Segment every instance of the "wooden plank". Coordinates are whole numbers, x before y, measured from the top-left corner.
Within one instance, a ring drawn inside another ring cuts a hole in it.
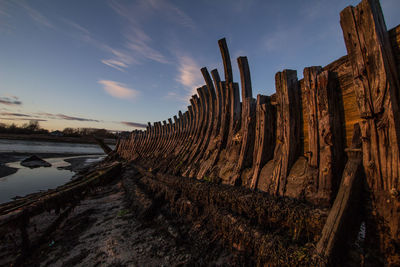
[[[240,177],[241,172],[244,168],[251,167],[253,162],[253,155],[255,135],[255,131],[256,103],[254,99],[249,97],[243,100],[243,106],[242,115],[241,132],[242,138],[241,142],[241,146],[240,150],[239,157],[236,167],[237,175],[233,184],[241,184],[241,181],[238,180]]]
[[[233,82],[233,78],[231,62],[229,52],[225,38],[223,38],[219,40],[218,43],[220,50],[224,67],[225,76],[225,80],[228,84],[232,82]]]
[[[272,182],[270,190],[269,188],[270,193],[278,195],[284,195],[287,178],[291,167],[299,155],[300,153],[300,115],[301,111],[300,96],[300,92],[298,87],[297,72],[294,70],[286,70],[277,73],[275,77],[276,85],[277,117],[277,142],[274,153],[274,169],[272,175]]]
[[[337,83],[336,79],[332,73],[328,71],[323,71],[316,76],[317,87],[316,101],[318,124],[318,153],[319,159],[318,170],[318,179],[317,186],[319,202],[324,202],[329,205],[340,180],[344,162],[343,161],[345,157],[344,150],[342,127],[342,123],[338,108]]]
[[[240,130],[241,113],[241,109],[239,92],[239,88],[238,83],[230,83],[228,86],[229,91],[230,103],[230,107],[229,116],[230,114],[229,123],[228,146],[231,146],[234,135]]]
[[[219,135],[221,139],[221,149],[222,149],[226,148],[228,140],[229,132],[230,111],[231,101],[229,89],[226,83],[227,82],[222,81],[220,84],[222,95],[223,100],[222,103],[221,126],[220,130]]]
[[[306,101],[307,117],[304,117],[304,120],[307,120],[308,130],[308,151],[304,151],[308,157],[308,161],[309,165],[315,168],[319,167],[319,140],[318,123],[319,119],[317,115],[317,76],[321,71],[322,69],[319,65],[314,67],[308,67],[304,69],[304,96]]]
[[[223,96],[222,89],[220,85],[220,77],[217,69],[213,69],[211,72],[212,77],[214,82],[214,87],[216,90],[216,95],[215,118],[215,122],[212,136],[215,137],[218,135],[221,124],[221,117],[223,102]]]
[[[355,123],[354,128],[353,143],[348,153],[348,159],[342,176],[340,188],[322,231],[321,237],[316,246],[316,253],[327,259],[332,263],[335,259],[333,252],[340,250],[340,247],[344,247],[343,243],[339,242],[339,240],[349,233],[349,225],[351,225],[351,221],[358,220],[358,218],[353,216],[353,214],[358,212],[358,207],[354,205],[360,202],[360,190],[362,186],[362,161],[361,140],[361,131],[359,125]],[[336,258],[340,258],[340,256],[336,254]]]
[[[257,95],[256,114],[256,121],[255,142],[253,156],[253,174],[249,186],[252,189],[257,189],[259,176],[261,169],[267,162],[273,158],[273,153],[275,145],[275,134],[276,128],[275,123],[276,111],[275,106],[272,105],[270,97],[261,95]]]
[[[253,97],[252,93],[251,78],[247,57],[238,57],[237,59],[241,82],[242,92],[242,102],[244,102],[246,98],[251,98]]]
[[[377,234],[380,238],[380,246],[388,262],[393,261],[400,265],[400,260],[394,255],[388,253],[393,245],[391,239],[397,239],[400,232],[400,212],[396,203],[390,199],[393,192],[399,192],[400,188],[399,178],[400,174],[400,157],[399,153],[400,135],[399,108],[398,103],[400,86],[394,57],[379,2],[374,0],[364,0],[356,7],[348,7],[341,12],[341,23],[347,51],[352,68],[353,82],[358,108],[363,119],[361,126],[363,145],[363,162],[367,182],[373,194],[373,205],[376,206],[377,216],[383,218],[386,223],[378,224]],[[389,229],[388,235],[384,234],[385,228]]]

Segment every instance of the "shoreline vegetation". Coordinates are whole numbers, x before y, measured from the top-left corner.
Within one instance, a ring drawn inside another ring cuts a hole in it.
[[[38,121],[32,120],[30,122],[20,126],[13,124],[8,125],[0,122],[0,139],[20,140],[41,141],[75,143],[88,143],[92,144],[96,143],[94,136],[103,139],[105,143],[113,145],[116,144],[116,140],[120,134],[125,134],[122,132],[116,132],[105,129],[89,128],[72,128],[68,127],[61,131],[51,131],[41,128]]]

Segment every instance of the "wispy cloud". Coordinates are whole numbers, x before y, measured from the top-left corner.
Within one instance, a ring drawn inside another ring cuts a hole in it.
[[[4,116],[8,116],[23,117],[31,117],[31,115],[21,113],[5,112],[1,112],[0,115]]]
[[[53,23],[52,24],[48,18],[47,18],[41,13],[36,9],[29,5],[26,1],[21,0],[15,2],[23,8],[24,8],[27,13],[35,22],[41,26],[44,26],[49,28],[54,29],[56,28]]]
[[[102,63],[113,68],[123,72],[125,72],[126,71],[122,68],[126,68],[129,66],[122,61],[118,61],[117,59],[109,59],[107,60],[101,60]]]
[[[18,97],[13,96],[11,97],[0,97],[0,104],[12,106],[17,105],[22,105],[22,103],[18,98]]]
[[[157,50],[151,47],[151,38],[147,34],[137,27],[131,25],[131,29],[125,35],[126,41],[127,39],[126,47],[134,53],[139,56],[143,58],[152,60],[161,63],[165,64],[169,62],[163,54]]]
[[[63,114],[55,114],[51,113],[42,112],[36,114],[40,116],[41,117],[43,117],[51,119],[62,120],[78,121],[93,122],[100,122],[99,120],[91,119],[80,117],[76,117]]]
[[[181,85],[180,88],[176,88],[173,90],[168,91],[164,98],[169,99],[183,103],[187,104],[192,95],[197,93],[196,89],[204,84],[204,81],[201,73],[199,64],[191,57],[187,55],[183,56],[177,54],[177,74],[174,80]]]
[[[201,86],[203,82],[201,74],[199,65],[196,63],[194,59],[188,56],[181,56],[178,60],[178,71],[179,73],[176,79],[179,83],[180,83],[185,87],[190,89],[190,90],[195,87]]]
[[[65,18],[60,19],[74,31],[72,35],[75,39],[76,38],[85,43],[87,43],[95,47],[100,50],[104,51],[110,55],[111,55],[111,59],[105,59],[99,60],[104,64],[120,71],[125,72],[124,68],[128,68],[130,64],[137,63],[129,53],[121,50],[115,49],[93,37],[92,33],[85,27],[75,22]]]
[[[188,56],[179,56],[178,59],[178,74],[175,80],[180,83],[185,91],[186,92],[182,95],[175,92],[169,92],[167,96],[171,98],[174,97],[178,100],[186,102],[189,100],[192,95],[196,93],[196,89],[201,86],[204,82],[200,71],[200,67],[192,57]]]
[[[161,0],[150,0],[146,2],[148,2],[152,8],[158,11],[163,14],[170,20],[182,26],[192,29],[192,30],[196,28],[196,26],[194,22],[191,17],[187,15],[184,11],[173,4],[167,1]]]
[[[123,72],[125,72],[125,69],[129,67],[129,65],[134,64],[138,64],[139,62],[132,57],[129,52],[128,52],[123,51],[115,49],[110,48],[106,49],[113,55],[113,58],[109,59],[105,59],[101,60],[102,63],[113,68]]]
[[[147,126],[147,124],[145,124],[134,122],[121,121],[120,123],[124,125],[125,125],[138,128],[146,128]]]
[[[13,121],[34,121],[43,122],[48,120],[45,119],[29,118],[14,118],[0,117],[0,119],[4,120]]]
[[[108,80],[99,80],[98,83],[102,85],[103,85],[104,90],[109,94],[114,97],[124,99],[131,99],[135,98],[139,95],[139,91],[132,89],[128,87],[124,84],[119,82]]]
[[[130,64],[139,64],[146,60],[151,60],[163,64],[168,64],[172,62],[154,45],[154,41],[149,32],[144,30],[145,22],[150,18],[154,17],[163,22],[170,23],[194,30],[196,26],[193,20],[182,10],[176,6],[166,1],[151,0],[149,1],[143,1],[137,4],[129,6],[115,1],[109,2],[112,8],[124,21],[125,28],[123,30],[123,36],[125,39],[125,43],[123,44],[124,56],[116,55],[110,59],[103,59],[102,63],[121,71],[129,67]]]

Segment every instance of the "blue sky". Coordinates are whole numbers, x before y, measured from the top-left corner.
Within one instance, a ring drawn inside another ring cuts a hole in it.
[[[325,65],[346,54],[339,19],[339,12],[349,5],[357,5],[360,0],[294,0],[290,1],[272,0],[213,0],[185,1],[142,0],[138,1],[78,0],[0,0],[0,122],[21,124],[33,119],[39,120],[41,126],[53,130],[68,127],[83,127],[106,128],[112,130],[131,130],[140,125],[173,117],[178,111],[187,109],[188,100],[196,88],[204,83],[199,69],[205,66],[210,71],[216,67],[223,77],[223,69],[217,41],[225,36],[229,47],[236,81],[240,81],[236,61],[237,56],[247,56],[249,61],[254,95],[259,94],[269,95],[274,93],[274,74],[285,68],[296,69],[301,79],[304,66]],[[400,24],[400,0],[380,0],[388,29]]]

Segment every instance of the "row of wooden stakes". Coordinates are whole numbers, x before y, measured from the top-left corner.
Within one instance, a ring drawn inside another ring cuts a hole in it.
[[[119,139],[116,150],[120,156],[129,160],[141,159],[149,161],[154,168],[164,168],[165,171],[190,177],[220,179],[225,183],[242,185],[276,194],[297,197],[307,195],[316,197],[316,201],[323,200],[330,201],[337,189],[346,160],[345,148],[346,142],[344,127],[348,122],[344,121],[342,94],[338,79],[338,73],[327,68],[309,67],[304,69],[304,80],[298,81],[297,72],[293,70],[285,70],[276,74],[276,94],[270,96],[258,95],[257,100],[253,98],[249,66],[246,56],[237,58],[238,67],[240,72],[241,90],[238,83],[234,82],[230,57],[225,38],[218,41],[223,63],[225,80],[221,81],[220,75],[215,68],[210,74],[206,68],[200,69],[206,84],[197,89],[198,95],[192,96],[188,110],[162,122],[149,123],[146,131],[135,130],[128,139]],[[359,73],[359,63],[356,57],[358,52],[354,51],[353,44],[359,34],[360,27],[346,22],[352,17],[345,9],[341,15],[342,26],[349,55],[348,61],[353,66],[350,70],[354,77],[354,92],[356,96],[352,105],[359,107],[359,117],[357,122],[367,118],[364,114],[368,105],[364,103],[372,100],[361,98],[368,96],[363,88],[358,88]],[[363,3],[359,4],[366,12],[365,17],[374,12],[376,17],[382,16],[380,9],[370,8]],[[296,163],[300,166],[307,165],[298,171],[294,170],[291,177],[291,169]],[[371,21],[381,27],[387,27],[379,21]],[[389,88],[382,88],[380,93],[387,98],[391,97],[382,93]],[[306,178],[298,178],[306,171]],[[380,96],[376,96],[379,103],[383,102]],[[304,141],[304,128],[308,133]],[[386,189],[393,187],[392,182]]]
[[[276,94],[271,96],[259,95],[253,99],[249,65],[246,57],[239,57],[237,61],[240,73],[241,97],[240,101],[239,84],[234,82],[230,57],[225,38],[218,41],[224,68],[224,80],[220,79],[217,69],[212,70],[210,75],[206,68],[200,69],[206,84],[197,89],[198,94],[192,97],[187,111],[162,122],[149,123],[146,131],[134,131],[129,138],[119,140],[116,149],[117,154],[124,159],[138,161],[143,165],[163,172],[257,189],[274,195],[305,199],[318,204],[332,205],[344,176],[352,174],[342,172],[354,154],[362,158],[362,175],[372,199],[369,209],[374,211],[372,217],[383,218],[385,223],[378,225],[376,232],[382,232],[379,242],[381,248],[390,247],[400,239],[400,124],[399,108],[400,94],[399,72],[400,68],[400,28],[396,27],[388,33],[378,0],[363,0],[357,7],[348,7],[341,12],[340,20],[348,55],[324,67],[310,67],[304,69],[304,78],[299,81],[295,70],[285,70],[276,74]],[[360,130],[360,141],[351,144],[351,128],[357,124]]]

